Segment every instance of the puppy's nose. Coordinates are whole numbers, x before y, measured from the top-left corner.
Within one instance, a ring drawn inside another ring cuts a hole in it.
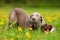
[[[32,18],[32,20],[35,20],[35,18]]]

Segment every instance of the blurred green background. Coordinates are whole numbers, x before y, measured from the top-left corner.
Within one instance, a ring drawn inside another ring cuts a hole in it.
[[[0,0],[0,40],[60,40],[60,35],[59,37],[60,33],[60,0]],[[32,31],[28,29],[24,28],[21,28],[23,27],[16,29],[17,28],[13,28],[13,24],[11,28],[10,26],[10,29],[5,32],[3,32],[8,23],[9,19],[8,16],[9,18],[9,14],[13,8],[17,8],[15,7],[20,8],[22,8],[26,11],[28,15],[32,14],[32,12],[39,12],[43,17],[46,23],[49,24],[53,25],[56,29],[55,31],[47,34],[40,31],[42,30],[39,29],[35,31]],[[22,31],[21,32],[21,30],[22,30]]]
[[[0,0],[0,7],[5,7],[3,6],[9,5],[15,7],[37,7],[46,8],[50,8],[48,7],[53,8],[60,8],[60,0]]]

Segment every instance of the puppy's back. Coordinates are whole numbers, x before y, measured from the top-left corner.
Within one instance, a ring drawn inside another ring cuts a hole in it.
[[[28,19],[28,15],[27,14],[23,9],[19,8],[15,8],[15,10],[17,18],[17,22],[19,25],[20,26],[25,26],[26,20]]]

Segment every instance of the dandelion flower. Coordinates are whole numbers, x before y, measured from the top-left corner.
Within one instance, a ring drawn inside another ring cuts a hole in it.
[[[22,28],[20,27],[18,27],[18,31],[22,32]]]
[[[26,32],[26,38],[31,38],[31,36],[29,32]]]
[[[0,25],[3,25],[5,23],[1,22],[0,21]]]
[[[49,22],[52,22],[52,20],[49,20]]]
[[[32,30],[32,28],[29,28],[29,30]]]

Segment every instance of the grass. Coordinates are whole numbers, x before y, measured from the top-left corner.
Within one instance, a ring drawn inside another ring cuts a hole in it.
[[[32,12],[36,12],[35,11],[40,13],[43,17],[46,22],[46,23],[51,24],[55,27],[56,27],[57,30],[53,32],[46,34],[47,33],[42,33],[41,30],[37,29],[39,30],[34,31],[30,31],[29,29],[21,27],[22,28],[18,27],[20,28],[18,29],[11,27],[10,28],[10,29],[5,32],[3,32],[3,31],[6,26],[8,22],[9,11],[10,13],[11,9],[14,9],[11,7],[3,7],[5,8],[0,8],[0,40],[60,40],[60,9],[52,8],[22,8],[25,9],[25,10],[29,16]]]

